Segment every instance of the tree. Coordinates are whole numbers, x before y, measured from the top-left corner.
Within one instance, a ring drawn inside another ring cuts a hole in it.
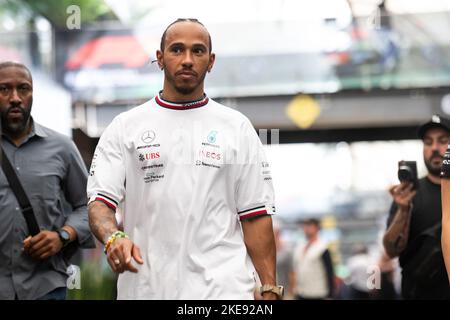
[[[66,24],[68,15],[67,10],[70,6],[74,5],[79,7],[81,12],[81,25],[92,23],[101,20],[117,20],[117,18],[104,1],[100,0],[21,0],[21,2],[27,5],[33,12],[46,18],[56,30],[67,29],[67,24]]]

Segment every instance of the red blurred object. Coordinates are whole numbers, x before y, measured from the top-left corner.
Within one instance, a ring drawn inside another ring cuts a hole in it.
[[[0,60],[2,61],[6,61],[23,62],[20,53],[14,48],[0,46]]]
[[[99,68],[108,65],[119,65],[125,68],[137,68],[145,66],[149,61],[150,57],[149,56],[139,42],[132,36],[105,36],[91,40],[83,45],[66,61],[65,68],[71,70],[83,68]]]
[[[339,65],[349,63],[351,57],[349,52],[332,52],[327,55],[335,64]]]

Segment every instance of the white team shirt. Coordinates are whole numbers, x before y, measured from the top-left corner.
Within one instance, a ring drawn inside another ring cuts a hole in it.
[[[320,239],[319,239],[311,243],[308,248],[306,243],[300,244],[296,249],[293,256],[293,269],[296,274],[296,294],[306,298],[316,299],[327,298],[329,290],[328,287],[326,270],[322,260],[322,256],[328,247],[328,244]]]
[[[182,105],[166,102],[157,95],[154,99],[116,117],[102,135],[96,149],[91,167],[87,190],[90,201],[101,200],[114,209],[120,206],[123,216],[124,230],[140,248],[145,263],[137,266],[139,273],[124,272],[118,278],[118,299],[252,299],[255,286],[255,272],[244,243],[240,219],[252,216],[274,213],[274,195],[270,172],[261,143],[249,120],[245,116],[206,97],[200,101]]]

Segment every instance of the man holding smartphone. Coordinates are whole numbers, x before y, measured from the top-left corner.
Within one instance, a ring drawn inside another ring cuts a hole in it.
[[[450,291],[444,263],[440,249],[440,231],[442,215],[441,210],[441,187],[440,174],[442,161],[450,139],[450,120],[434,114],[431,120],[421,126],[418,132],[419,137],[423,142],[423,155],[428,174],[424,177],[418,180],[416,189],[412,182],[404,181],[390,188],[390,193],[393,198],[383,242],[386,252],[391,258],[398,257],[402,271],[402,298],[407,299],[450,299]],[[419,273],[430,268],[433,272]]]

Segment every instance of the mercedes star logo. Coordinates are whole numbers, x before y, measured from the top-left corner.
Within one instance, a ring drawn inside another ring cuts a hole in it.
[[[142,134],[141,139],[144,143],[148,144],[152,142],[155,138],[155,134],[154,131],[150,130],[149,130],[147,131],[146,131]]]

